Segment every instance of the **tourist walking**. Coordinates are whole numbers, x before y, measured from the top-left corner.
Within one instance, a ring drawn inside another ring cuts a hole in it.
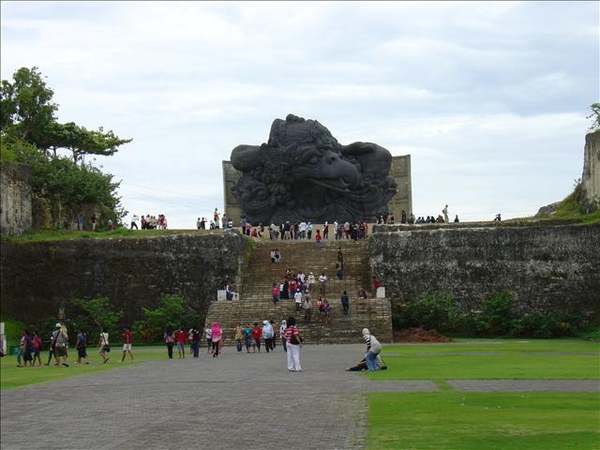
[[[56,324],[56,329],[53,334],[54,350],[54,354],[56,362],[55,365],[56,366],[62,365],[69,368],[69,364],[67,363],[68,355],[68,337],[67,328],[59,323]]]
[[[289,372],[302,372],[300,361],[300,348],[302,344],[302,340],[297,327],[295,317],[291,316],[287,320],[287,326],[284,332],[286,339],[287,353],[286,351],[287,359],[287,367]]]
[[[206,341],[207,345],[207,354],[210,354],[212,349],[211,329],[211,325],[207,325],[204,331]]]
[[[82,361],[89,365],[89,361],[85,361],[87,358],[87,336],[84,329],[82,328],[77,335],[76,340],[76,344],[75,346],[78,353],[77,364],[81,364]]]
[[[222,330],[220,326],[218,321],[213,321],[211,328],[211,339],[213,358],[218,358],[220,349],[222,342]]]
[[[99,349],[99,353],[103,360],[103,364],[108,362],[109,358],[107,355],[108,352],[110,352],[109,338],[109,334],[101,329],[98,344]]]
[[[346,291],[344,290],[341,296],[341,302],[343,310],[343,315],[348,315],[349,311],[349,297]]]
[[[132,362],[134,357],[132,350],[132,333],[129,328],[125,327],[122,334],[123,342],[122,355],[121,362],[124,362],[127,353],[129,355]]]
[[[198,329],[194,326],[191,330],[191,352],[194,358],[198,358],[199,356],[200,337],[200,333]]]
[[[168,358],[173,360],[173,349],[175,340],[174,335],[173,329],[169,326],[164,333],[164,338],[167,349]]]
[[[265,342],[265,347],[267,354],[274,349],[273,343],[274,337],[274,331],[272,326],[268,320],[264,320],[262,330],[262,336]]]
[[[180,326],[175,332],[175,340],[178,351],[178,355],[179,359],[185,359],[185,347],[186,335],[184,331],[183,331]]]
[[[238,352],[241,352],[243,348],[244,329],[242,327],[240,322],[239,321],[233,331],[235,344],[236,344],[236,348]]]
[[[37,331],[34,331],[32,335],[33,358],[33,362],[32,365],[35,366],[36,359],[38,362],[40,367],[42,365],[40,353],[41,353],[42,341]]]
[[[283,319],[279,328],[279,335],[282,342],[282,345],[284,350],[287,354],[287,340],[285,334],[285,330],[287,327],[287,320]]]

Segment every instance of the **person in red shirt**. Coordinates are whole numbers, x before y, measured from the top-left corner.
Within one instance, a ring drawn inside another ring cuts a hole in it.
[[[185,347],[186,335],[184,331],[180,328],[178,328],[175,333],[175,339],[177,347],[178,353],[180,359],[185,359]]]
[[[129,355],[132,362],[134,358],[134,356],[132,350],[132,335],[131,331],[127,328],[124,328],[124,330],[122,334],[123,340],[123,344],[122,357],[121,361],[122,363],[125,359],[127,352]]]
[[[253,327],[251,331],[251,335],[253,352],[254,354],[255,350],[255,346],[258,350],[258,352],[260,352],[261,342],[262,332],[262,328],[263,327],[259,326],[258,322],[254,322]]]

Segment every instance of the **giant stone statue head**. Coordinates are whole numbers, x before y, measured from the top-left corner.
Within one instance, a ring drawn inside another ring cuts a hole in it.
[[[377,215],[388,213],[387,206],[396,191],[396,184],[390,173],[392,157],[389,151],[377,144],[357,142],[345,146],[338,143],[326,127],[314,120],[308,120],[289,114],[285,120],[275,119],[271,127],[268,143],[260,145],[239,145],[231,151],[231,164],[243,174],[233,189],[244,215],[253,223],[264,223],[309,220],[315,223],[342,221],[374,220]]]

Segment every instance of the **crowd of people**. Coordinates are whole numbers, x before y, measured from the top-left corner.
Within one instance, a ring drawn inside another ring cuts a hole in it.
[[[55,329],[49,333],[47,362],[43,365],[50,366],[54,360],[54,366],[60,366],[69,367],[69,335],[65,323],[56,322]],[[38,366],[42,365],[41,353],[44,342],[37,330],[30,332],[26,329],[21,332],[17,354],[17,367],[35,366],[37,361]],[[89,364],[88,355],[88,333],[82,328],[77,331],[75,338],[75,349],[77,353],[77,357],[73,364]],[[99,339],[97,343],[98,351],[103,363],[108,362],[110,349],[109,336],[106,331],[100,330]],[[127,328],[123,328],[122,335],[123,341],[121,362],[123,362],[128,354],[131,360],[135,359],[132,350],[132,332]]]

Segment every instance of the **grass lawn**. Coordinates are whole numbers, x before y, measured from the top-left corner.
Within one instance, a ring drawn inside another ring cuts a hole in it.
[[[530,450],[600,449],[600,393],[515,392],[489,393],[455,391],[444,382],[450,379],[587,379],[600,380],[600,344],[578,340],[460,340],[453,344],[405,344],[384,346],[383,356],[389,370],[366,375],[374,379],[407,380],[433,380],[439,387],[440,391],[417,393],[368,393],[368,420],[367,448],[374,450],[396,449],[477,450],[485,449]]]
[[[557,340],[459,340],[450,344],[404,344],[384,345],[383,356],[389,370],[359,375],[381,380],[432,380],[440,389],[435,392],[399,393],[368,393],[368,411],[367,450],[401,449],[472,450],[500,449],[505,450],[562,450],[573,449],[600,450],[600,393],[514,392],[458,392],[445,382],[451,379],[565,379],[600,380],[600,343],[573,339]],[[115,368],[122,353],[117,346],[111,353],[111,361],[104,366],[94,349],[89,350],[91,364],[71,367],[38,367],[16,368],[16,356],[5,356],[0,363],[1,389],[7,389]],[[145,360],[165,357],[165,348],[161,345],[154,347],[136,346],[134,364]],[[48,352],[43,352],[41,361],[46,362]]]
[[[15,355],[8,355],[2,358],[0,364],[0,388],[4,390],[37,383],[41,383],[74,376],[79,376],[94,372],[109,370],[117,366],[122,354],[119,345],[108,354],[111,360],[106,364],[102,364],[102,360],[95,348],[88,348],[89,364],[83,364],[79,365],[73,364],[77,357],[77,352],[73,349],[69,350],[69,367],[55,366],[52,360],[50,367],[42,366],[16,368],[17,361]],[[133,363],[138,363],[148,359],[165,358],[165,346],[135,346]],[[42,363],[46,363],[48,359],[48,351],[43,351],[41,355]],[[126,360],[127,364],[131,364],[127,355]]]

